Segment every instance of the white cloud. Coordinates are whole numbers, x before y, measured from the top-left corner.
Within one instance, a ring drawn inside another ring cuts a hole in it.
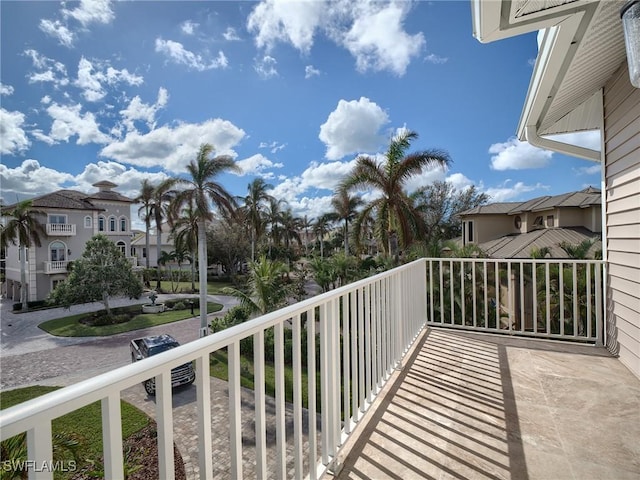
[[[102,83],[113,85],[123,82],[135,86],[141,85],[144,81],[143,77],[130,73],[127,69],[117,70],[109,65],[104,72],[104,67],[99,64],[95,65],[84,57],[79,60],[78,69],[78,75],[74,84],[83,90],[83,95],[86,100],[92,102],[98,101],[104,98],[107,93]]]
[[[33,66],[40,71],[36,73],[33,72],[28,74],[29,83],[46,82],[52,83],[55,87],[68,85],[69,81],[67,77],[67,73],[65,65],[57,61],[40,54],[40,53],[33,49],[28,49],[24,51],[25,55],[31,58]]]
[[[399,76],[403,76],[412,58],[418,55],[426,43],[422,32],[411,36],[405,31],[403,25],[410,9],[409,2],[395,1],[388,3],[372,2],[365,0],[333,2],[290,2],[283,0],[264,0],[255,7],[248,18],[247,29],[254,34],[256,45],[269,51],[279,42],[290,44],[304,54],[309,54],[316,32],[322,32],[336,43],[345,48],[355,57],[358,70],[362,72],[369,70],[388,70]]]
[[[431,53],[432,54],[428,54],[425,58],[425,61],[435,64],[443,64],[447,62],[449,58],[439,56],[435,54]]]
[[[321,22],[327,7],[324,2],[290,2],[275,0],[267,0],[258,4],[250,14],[247,21],[247,29],[251,32],[256,32],[255,43],[260,48],[266,48],[268,52],[279,42],[289,43],[302,52],[308,53],[313,43],[314,32]]]
[[[403,30],[403,23],[409,11],[409,4],[405,2],[394,2],[387,4],[382,4],[375,2],[359,2],[355,10],[354,22],[348,32],[340,36],[340,41],[343,45],[356,59],[356,68],[362,72],[369,70],[377,71],[388,70],[399,76],[403,76],[412,58],[419,55],[426,42],[422,33],[410,35]]]
[[[170,40],[164,40],[158,37],[155,42],[155,51],[165,55],[175,63],[185,65],[189,68],[199,71],[203,71],[220,68],[226,68],[228,65],[228,60],[222,51],[219,51],[217,57],[209,61],[205,60],[203,56],[192,52],[184,48],[181,43]]]
[[[258,73],[260,77],[266,79],[278,76],[278,73],[276,67],[277,62],[276,59],[266,54],[263,58],[256,58],[254,62],[254,70]]]
[[[327,147],[326,158],[330,160],[337,160],[349,154],[375,151],[381,142],[379,134],[381,127],[390,121],[385,111],[366,97],[362,97],[358,100],[347,101],[340,100],[335,110],[329,114],[327,120],[320,128],[319,138]]]
[[[579,175],[593,175],[600,174],[601,172],[601,166],[600,164],[596,164],[588,167],[582,167],[575,169],[573,169],[576,174]]]
[[[72,47],[76,36],[64,25],[58,20],[53,21],[48,19],[41,19],[40,21],[39,28],[46,34],[57,39],[60,44],[67,47]]]
[[[224,33],[223,34],[224,39],[227,41],[238,41],[242,40],[240,38],[233,27],[228,27]]]
[[[537,182],[535,185],[528,185],[522,182],[517,182],[510,187],[511,180],[506,180],[501,186],[488,188],[484,191],[491,197],[491,202],[504,202],[517,200],[521,194],[531,192],[537,190],[548,190],[549,187]]]
[[[458,191],[463,191],[474,184],[474,182],[461,173],[455,173],[446,177],[446,181],[452,184],[454,188]]]
[[[81,23],[83,27],[93,23],[109,24],[115,17],[114,13],[111,8],[111,0],[80,0],[80,3],[78,7],[72,10],[62,8],[62,13],[65,18],[71,17]]]
[[[128,131],[136,130],[135,125],[135,121],[145,121],[150,130],[151,129],[155,128],[155,116],[158,110],[166,106],[168,99],[168,93],[166,89],[161,87],[158,92],[156,103],[150,105],[143,102],[138,95],[134,97],[126,108],[120,112],[123,118],[123,122]]]
[[[180,26],[182,32],[187,35],[194,35],[195,31],[199,26],[199,24],[191,21],[192,20],[187,20],[183,22],[182,22]]]
[[[14,168],[9,168],[4,165],[0,164],[0,177],[2,180],[2,193],[7,196],[3,199],[10,202],[14,201],[16,195],[31,197],[44,194],[60,189],[65,182],[73,181],[74,177],[70,174],[54,170],[40,165],[38,161],[34,159],[28,159],[23,161],[20,165]]]
[[[430,169],[424,169],[420,174],[410,177],[405,184],[406,190],[410,193],[414,192],[420,188],[432,184],[436,181],[441,181],[446,180],[446,169],[438,167],[434,167]]]
[[[259,144],[258,148],[262,149],[263,148],[267,148],[271,151],[270,152],[274,154],[281,150],[285,148],[287,144],[286,143],[282,144],[277,143],[279,142],[274,141],[270,143],[262,142]]]
[[[0,107],[0,154],[13,154],[26,149],[30,146],[30,142],[27,137],[25,132],[22,127],[25,119],[25,115],[18,111],[9,111]]]
[[[312,188],[329,190],[333,191],[340,183],[352,170],[355,164],[355,160],[347,162],[331,162],[327,163],[311,162],[308,168],[301,174],[301,185],[306,189]]]
[[[90,192],[95,191],[95,187],[91,186],[96,182],[107,179],[118,185],[117,191],[130,198],[135,198],[140,192],[140,187],[143,179],[148,179],[152,184],[157,185],[169,176],[162,172],[153,173],[141,171],[112,161],[97,161],[99,162],[87,164],[82,172],[74,178],[77,183],[77,188],[83,191]],[[137,206],[132,211],[132,219],[137,218]]]
[[[272,177],[273,175],[268,173],[267,170],[275,168],[281,168],[285,165],[281,163],[275,163],[270,160],[261,154],[255,154],[248,158],[235,162],[242,170],[244,175],[258,175]]]
[[[245,132],[228,121],[220,119],[211,119],[199,124],[182,123],[174,127],[162,126],[143,135],[136,131],[128,132],[123,140],[114,142],[101,149],[100,155],[120,162],[143,167],[162,167],[176,173],[185,171],[185,166],[194,159],[199,145],[203,143],[210,143],[216,147],[215,155],[227,154],[235,158],[237,155],[233,149],[245,136]]]
[[[110,137],[101,131],[93,113],[91,112],[81,113],[82,105],[78,104],[72,105],[60,105],[54,102],[47,108],[47,112],[53,121],[48,138],[56,142],[64,141],[68,142],[71,137],[77,136],[76,144],[81,145],[92,143],[102,144],[107,143],[111,140]],[[39,139],[44,140],[44,134]]]
[[[522,142],[514,137],[503,143],[496,143],[491,145],[488,153],[496,154],[491,157],[491,169],[496,170],[514,170],[540,168],[547,166],[552,158],[553,152],[541,149],[533,146],[527,142]]]
[[[321,72],[317,69],[312,66],[314,65],[309,65],[305,66],[305,79],[308,79],[314,76],[319,76]]]
[[[576,132],[566,134],[552,135],[548,137],[549,139],[594,150],[599,151],[601,150],[601,138],[599,130],[590,131]]]
[[[9,96],[13,94],[14,90],[13,86],[5,84],[4,85],[1,81],[0,84],[0,95],[4,95]]]

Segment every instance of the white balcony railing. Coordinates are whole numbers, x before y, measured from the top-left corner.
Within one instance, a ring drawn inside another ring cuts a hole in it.
[[[68,261],[52,261],[48,262],[44,262],[44,268],[45,274],[49,274],[66,273],[67,271]]]
[[[586,342],[603,345],[603,308],[604,262],[597,260],[567,260],[431,258],[427,260],[427,274],[428,284],[427,299],[430,325],[537,337]]]
[[[213,478],[211,417],[211,397],[209,373],[209,355],[226,347],[228,356],[230,450],[231,478],[242,478],[242,447],[240,378],[241,341],[252,342],[254,354],[255,407],[253,412],[256,427],[255,460],[257,478],[288,478],[286,438],[284,358],[290,335],[293,378],[293,425],[295,478],[317,478],[329,467],[343,445],[424,326],[427,317],[425,260],[420,260],[290,306],[163,353],[31,400],[0,412],[0,438],[4,440],[23,432],[27,434],[28,458],[38,466],[52,459],[52,419],[101,400],[105,478],[124,478],[122,436],[121,391],[155,376],[159,475],[163,479],[174,479],[173,427],[171,369],[190,361],[196,363],[196,397],[199,427],[198,444],[199,475],[204,479]],[[267,435],[265,423],[265,332],[273,327],[276,386],[276,432],[277,471],[267,474]],[[308,472],[304,472],[302,429],[308,430]],[[303,427],[302,389],[308,392],[308,425]],[[52,479],[51,471],[29,471],[30,478]],[[316,385],[316,375],[308,375],[308,380],[303,381],[303,363],[308,371],[318,371],[320,385]],[[321,432],[316,428],[318,416],[321,420]],[[320,393],[320,405],[316,405],[316,393]]]
[[[68,224],[46,223],[46,231],[47,235],[52,236],[76,236],[76,224]]]

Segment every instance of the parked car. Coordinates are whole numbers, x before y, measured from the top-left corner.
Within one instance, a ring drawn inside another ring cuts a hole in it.
[[[145,337],[132,340],[130,346],[132,363],[166,351],[174,348],[180,345],[178,341],[169,334]],[[171,372],[172,387],[192,384],[195,380],[195,372],[192,361],[174,368]],[[148,395],[155,395],[155,377],[142,382],[145,389]]]

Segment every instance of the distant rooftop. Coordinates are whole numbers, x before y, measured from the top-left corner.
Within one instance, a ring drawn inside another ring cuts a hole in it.
[[[88,194],[74,190],[63,189],[36,197],[31,199],[33,208],[37,209],[50,208],[54,208],[66,210],[96,210],[101,211],[105,209],[93,203],[92,200],[103,201],[115,201],[120,202],[133,203],[133,200],[117,192],[111,190],[118,185],[108,181],[102,181],[92,185],[100,190],[97,192]],[[15,207],[16,204],[4,206],[2,210],[4,212]]]
[[[584,208],[601,205],[601,190],[591,187],[582,190],[553,196],[542,196],[523,202],[509,202],[493,203],[472,208],[464,211],[459,214],[461,216],[483,214],[506,214],[511,215],[520,214],[526,212],[533,212],[565,207],[570,208]]]
[[[508,235],[482,243],[477,246],[491,258],[530,258],[533,249],[549,248],[551,258],[567,258],[567,254],[560,246],[563,242],[573,245],[578,245],[585,240],[591,240],[593,243],[587,255],[592,259],[594,251],[603,249],[599,233],[594,233],[583,227],[574,227],[570,228],[549,228],[537,230],[522,234]]]

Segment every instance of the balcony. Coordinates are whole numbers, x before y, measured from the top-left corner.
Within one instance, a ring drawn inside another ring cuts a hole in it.
[[[73,224],[46,223],[46,232],[48,236],[76,236],[76,226],[77,225]]]
[[[602,262],[422,259],[293,305],[137,363],[98,376],[0,412],[0,433],[2,440],[26,431],[30,460],[51,460],[51,419],[101,399],[106,478],[123,478],[120,400],[128,398],[147,379],[155,376],[157,396],[146,408],[157,422],[160,478],[173,478],[173,432],[193,424],[193,435],[180,435],[179,450],[190,453],[189,478],[318,478],[330,471],[342,478],[636,478],[640,472],[640,382],[599,344],[607,342],[602,321]],[[196,361],[196,388],[185,392],[171,392],[171,369],[188,361]],[[273,335],[276,384],[275,398],[266,397],[264,386],[265,335]],[[229,382],[212,383],[209,376],[209,354],[224,348],[228,351]],[[253,347],[255,392],[241,388],[240,357]],[[285,382],[285,358],[289,358],[294,373],[289,387]],[[50,472],[32,472],[32,478],[53,478]],[[308,392],[308,405],[302,404],[303,390]],[[317,371],[317,375],[302,376],[305,371]],[[284,401],[288,389],[293,402]]]
[[[52,274],[67,273],[67,268],[69,261],[49,261],[44,263],[44,270],[45,274]]]

